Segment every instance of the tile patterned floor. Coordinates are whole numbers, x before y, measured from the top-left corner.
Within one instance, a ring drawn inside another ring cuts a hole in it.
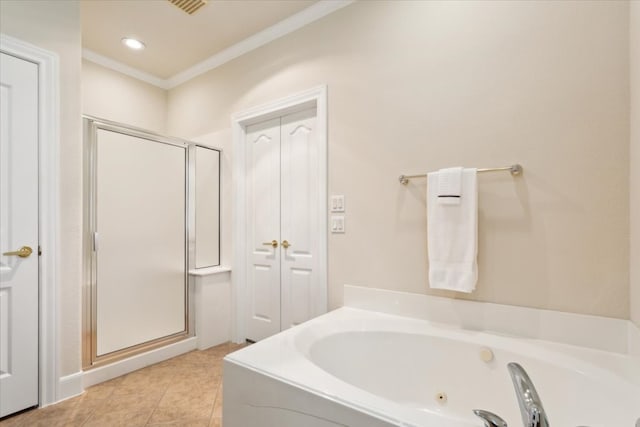
[[[222,360],[225,355],[244,346],[227,343],[202,351],[193,351],[177,357],[88,388],[84,394],[45,408],[29,411],[0,421],[0,427],[70,427],[165,426],[222,427]]]

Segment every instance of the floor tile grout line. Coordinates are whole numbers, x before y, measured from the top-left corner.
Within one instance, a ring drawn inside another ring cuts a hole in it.
[[[87,417],[82,423],[80,426],[81,427],[86,425],[87,423],[91,418],[95,412],[97,408],[93,408],[90,413]]]
[[[152,418],[154,413],[155,413],[159,406],[161,401],[166,395],[169,386],[166,386],[164,392],[158,401],[157,401],[155,406],[151,412],[144,425],[147,426]],[[172,380],[173,379],[178,375],[175,371],[172,376]]]
[[[211,409],[211,411],[208,418],[208,426],[210,426],[212,421],[214,410],[215,412],[215,405],[218,398],[218,393],[220,392],[220,388],[219,384],[216,388],[216,392],[214,397],[213,402]]]

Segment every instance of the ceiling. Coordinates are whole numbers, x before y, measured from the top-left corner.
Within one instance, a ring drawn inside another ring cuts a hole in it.
[[[83,48],[162,79],[168,79],[262,31],[292,16],[313,5],[318,0],[211,0],[191,16],[166,0],[83,0],[81,4]],[[147,45],[143,51],[131,51],[120,42],[123,37],[136,37]]]

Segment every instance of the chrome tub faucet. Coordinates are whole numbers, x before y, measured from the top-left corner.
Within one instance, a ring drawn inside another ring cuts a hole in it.
[[[549,423],[540,398],[530,378],[522,366],[514,362],[510,362],[507,366],[513,382],[517,397],[523,422],[525,427],[549,427]]]
[[[524,427],[549,427],[549,423],[540,398],[530,378],[522,366],[514,362],[510,362],[507,366],[513,382],[519,405]],[[475,415],[482,419],[485,427],[507,427],[507,423],[501,418],[492,412],[477,409],[473,411]],[[640,419],[636,426],[640,427]]]

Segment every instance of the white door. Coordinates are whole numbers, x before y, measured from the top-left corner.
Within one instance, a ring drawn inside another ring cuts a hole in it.
[[[38,68],[36,64],[1,53],[0,58],[0,251],[0,357],[0,417],[7,415],[38,404],[38,196]]]
[[[319,234],[326,232],[320,221],[321,215],[325,215],[319,202],[325,196],[319,194],[320,169],[318,161],[319,155],[315,129],[316,111],[312,109],[282,117],[281,122],[281,195],[280,230],[282,246],[281,251],[281,330],[287,329],[325,312],[327,308],[320,305],[324,284],[320,282],[318,271]]]
[[[247,280],[249,313],[246,338],[256,341],[267,337],[325,312],[326,308],[321,297],[326,284],[321,282],[318,272],[318,253],[320,245],[320,237],[325,231],[320,220],[323,213],[320,201],[324,196],[320,195],[319,150],[315,131],[316,109],[310,109],[246,127],[247,155],[247,233],[248,263]]]
[[[247,145],[247,228],[248,269],[247,273],[249,318],[247,338],[254,341],[267,337],[280,331],[280,209],[280,118],[247,127],[246,141]]]

